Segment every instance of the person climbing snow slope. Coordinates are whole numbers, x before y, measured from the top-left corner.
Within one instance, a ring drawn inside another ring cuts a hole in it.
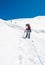
[[[31,28],[30,24],[26,24],[26,28],[24,32],[26,32],[26,36],[23,38],[26,38],[30,39],[30,36]]]

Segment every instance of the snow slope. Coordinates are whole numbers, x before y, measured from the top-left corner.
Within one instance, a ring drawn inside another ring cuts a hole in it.
[[[18,19],[6,21],[0,19],[0,65],[45,65],[45,16],[43,17],[39,16],[41,17],[37,17],[29,19]],[[25,26],[26,23],[30,23],[32,30],[31,35],[31,39],[23,39],[22,37],[24,33],[23,30],[24,32]]]

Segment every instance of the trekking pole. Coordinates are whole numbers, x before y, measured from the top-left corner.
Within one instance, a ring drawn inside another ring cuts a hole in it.
[[[23,38],[25,38],[26,34],[26,32],[23,32]]]
[[[24,38],[25,33],[24,31],[22,37]]]

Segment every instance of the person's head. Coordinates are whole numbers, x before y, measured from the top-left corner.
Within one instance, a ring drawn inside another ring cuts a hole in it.
[[[30,27],[30,24],[26,24],[26,26]]]
[[[26,24],[26,26],[29,30],[30,28],[30,24]]]

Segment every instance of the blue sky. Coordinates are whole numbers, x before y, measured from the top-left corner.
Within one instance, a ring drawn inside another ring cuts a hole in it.
[[[40,16],[41,14],[41,16],[45,15],[45,0],[0,0],[0,18],[9,20],[10,19],[23,18],[31,18],[36,16]]]

